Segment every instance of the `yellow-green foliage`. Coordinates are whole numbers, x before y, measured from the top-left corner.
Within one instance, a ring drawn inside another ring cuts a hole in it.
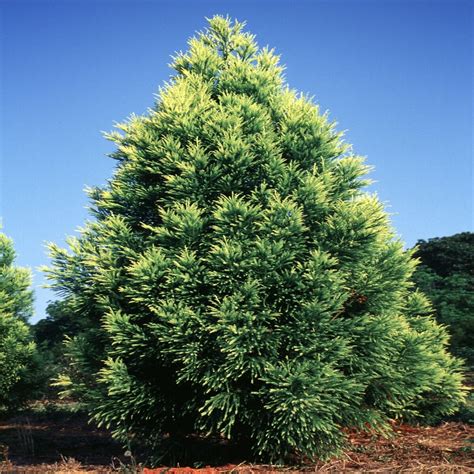
[[[215,16],[206,31],[191,40],[189,52],[177,55],[173,64],[176,74],[160,93],[155,107],[142,117],[134,116],[108,137],[117,144],[115,173],[107,186],[90,190],[96,220],[87,224],[79,238],[69,240],[70,251],[51,246],[53,265],[48,274],[84,329],[67,343],[72,362],[65,381],[69,393],[78,393],[88,401],[94,418],[124,440],[142,438],[158,457],[163,434],[181,436],[199,431],[250,444],[256,457],[273,461],[297,454],[311,457],[335,455],[344,444],[343,426],[387,430],[390,418],[432,419],[455,411],[463,397],[459,362],[446,353],[446,331],[433,322],[427,301],[411,287],[415,262],[395,236],[381,203],[363,190],[368,169],[361,157],[355,155],[316,104],[286,87],[277,55],[259,47],[240,23]]]
[[[32,295],[30,289],[30,275],[28,270],[13,266],[15,256],[12,241],[0,232],[0,412],[13,407],[27,399],[29,394],[27,386],[31,378],[31,371],[36,349],[26,322],[31,313],[32,303]]]

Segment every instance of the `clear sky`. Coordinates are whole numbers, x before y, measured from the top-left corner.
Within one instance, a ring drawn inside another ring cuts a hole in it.
[[[82,189],[87,185],[101,185],[111,174],[115,162],[105,156],[113,147],[100,135],[133,113],[144,113],[153,103],[155,93],[172,72],[167,66],[174,51],[186,49],[187,38],[206,25],[205,18],[221,13],[246,21],[260,44],[273,46],[281,55],[290,87],[312,94],[323,110],[327,109],[357,153],[366,156],[375,169],[371,177],[377,181],[372,187],[391,211],[394,227],[409,247],[418,240],[472,230],[472,130],[472,48],[473,2],[460,0],[431,1],[285,0],[157,1],[68,0],[44,1],[0,0],[1,28],[1,189],[0,210],[4,231],[14,239],[20,265],[33,268],[37,310],[34,321],[43,316],[47,300],[55,298],[51,291],[39,288],[44,279],[36,267],[49,263],[44,243],[51,240],[60,244],[87,220],[87,198]]]

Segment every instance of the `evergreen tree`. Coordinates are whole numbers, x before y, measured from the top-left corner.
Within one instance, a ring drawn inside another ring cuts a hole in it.
[[[415,251],[415,256],[419,258],[421,262],[414,275],[414,280],[418,286],[431,300],[435,311],[435,315],[438,322],[447,325],[451,335],[450,346],[452,353],[465,359],[469,367],[474,367],[474,250],[474,233],[466,232],[450,236],[418,241]]]
[[[474,232],[462,232],[451,236],[431,238],[427,240],[419,240],[416,245],[415,256],[421,260],[422,265],[428,267],[439,276],[444,277],[456,274],[462,274],[474,276],[474,260],[473,256],[474,252]]]
[[[36,375],[37,363],[35,345],[32,340],[28,326],[26,322],[32,312],[32,293],[30,289],[30,272],[26,269],[13,266],[15,255],[12,241],[0,232],[0,412],[14,408],[18,406],[32,395],[37,381]]]
[[[189,41],[189,52],[177,54],[172,66],[176,72],[146,116],[133,116],[107,137],[117,144],[115,174],[105,187],[90,189],[94,219],[85,226],[80,237],[69,239],[69,251],[51,245],[53,265],[48,273],[53,285],[62,295],[84,329],[67,343],[71,370],[61,378],[64,388],[87,399],[95,420],[112,428],[117,438],[143,438],[158,452],[163,435],[175,436],[201,432],[250,443],[256,456],[270,461],[293,455],[324,456],[336,454],[344,443],[343,426],[386,431],[391,418],[431,419],[454,412],[463,398],[459,361],[445,352],[448,339],[445,330],[433,321],[426,297],[412,290],[411,276],[416,263],[395,237],[379,199],[363,191],[368,169],[313,102],[285,86],[278,57],[269,48],[258,49],[253,35],[243,31],[243,24],[216,15],[207,29]]]

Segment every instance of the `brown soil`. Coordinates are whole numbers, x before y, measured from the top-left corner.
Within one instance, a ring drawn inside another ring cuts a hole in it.
[[[54,405],[47,403],[42,406],[43,410],[39,411],[37,406],[18,415],[5,420],[0,420],[0,473],[31,473],[62,472],[66,473],[81,472],[88,470],[95,472],[109,472],[108,466],[114,456],[120,456],[123,452],[121,446],[110,438],[110,434],[104,430],[100,430],[89,424],[87,416],[83,413],[64,410],[55,401]],[[48,406],[53,406],[54,410],[48,410]]]
[[[144,474],[213,474],[236,473],[243,474],[273,472],[295,473],[304,472],[336,473],[343,472],[392,473],[474,473],[474,426],[451,422],[435,427],[414,427],[407,425],[395,425],[395,436],[390,439],[383,439],[360,433],[351,433],[350,438],[352,449],[348,451],[340,458],[325,463],[321,462],[296,468],[292,467],[280,468],[272,466],[241,464],[237,465],[231,465],[214,468],[193,469],[189,468],[172,468],[144,469]]]
[[[339,459],[303,466],[299,468],[268,466],[245,463],[197,469],[187,468],[173,468],[143,469],[134,467],[132,459],[123,457],[123,449],[112,440],[106,431],[97,429],[88,424],[85,415],[67,413],[41,414],[30,412],[0,422],[0,474],[13,473],[59,473],[70,474],[84,472],[106,473],[113,472],[153,474],[200,474],[270,472],[370,472],[387,473],[391,472],[414,473],[474,473],[474,426],[451,421],[435,427],[414,427],[406,425],[394,425],[395,437],[388,439],[375,438],[368,434],[349,433],[352,448]]]

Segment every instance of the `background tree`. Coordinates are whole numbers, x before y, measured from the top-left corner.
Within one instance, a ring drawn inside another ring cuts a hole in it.
[[[13,242],[4,234],[0,232],[0,314],[13,316],[23,322],[27,322],[32,313],[33,296],[30,289],[31,279],[29,269],[15,267],[13,264],[15,257],[15,252],[13,246]]]
[[[68,306],[65,301],[55,301],[48,304],[46,310],[47,316],[36,323],[31,329],[39,352],[42,360],[42,369],[48,382],[45,392],[49,398],[53,398],[57,396],[57,391],[54,387],[54,381],[65,369],[65,365],[69,362],[64,352],[64,341],[81,331],[80,327],[81,319],[74,316],[71,310]]]
[[[33,297],[30,288],[30,274],[27,269],[15,267],[14,262],[15,254],[12,241],[0,232],[0,412],[16,408],[36,393],[39,380],[38,376],[39,362],[29,328],[26,322],[31,314]]]
[[[323,456],[335,454],[344,444],[343,426],[388,431],[390,418],[433,419],[456,410],[463,397],[459,362],[445,351],[449,336],[431,317],[429,305],[423,294],[413,292],[410,278],[416,264],[395,237],[380,201],[363,191],[367,169],[313,102],[286,87],[277,56],[271,50],[258,48],[252,35],[243,31],[243,24],[214,16],[207,30],[189,41],[189,51],[174,58],[175,75],[161,91],[155,107],[144,117],[134,116],[107,137],[117,144],[115,173],[106,187],[90,189],[94,220],[86,225],[80,237],[68,239],[70,251],[51,245],[53,265],[48,275],[84,329],[67,343],[71,370],[61,378],[65,389],[86,399],[97,422],[110,426],[119,439],[146,439],[155,455],[162,452],[163,433],[170,439],[199,432],[249,443],[256,457],[275,461],[292,455]]]
[[[435,315],[438,322],[447,325],[451,334],[450,345],[451,350],[454,354],[464,358],[470,367],[474,367],[474,233],[464,232],[452,236],[418,241],[415,256],[421,260],[421,264],[417,269],[414,275],[414,279],[417,285],[430,299],[435,310]]]

